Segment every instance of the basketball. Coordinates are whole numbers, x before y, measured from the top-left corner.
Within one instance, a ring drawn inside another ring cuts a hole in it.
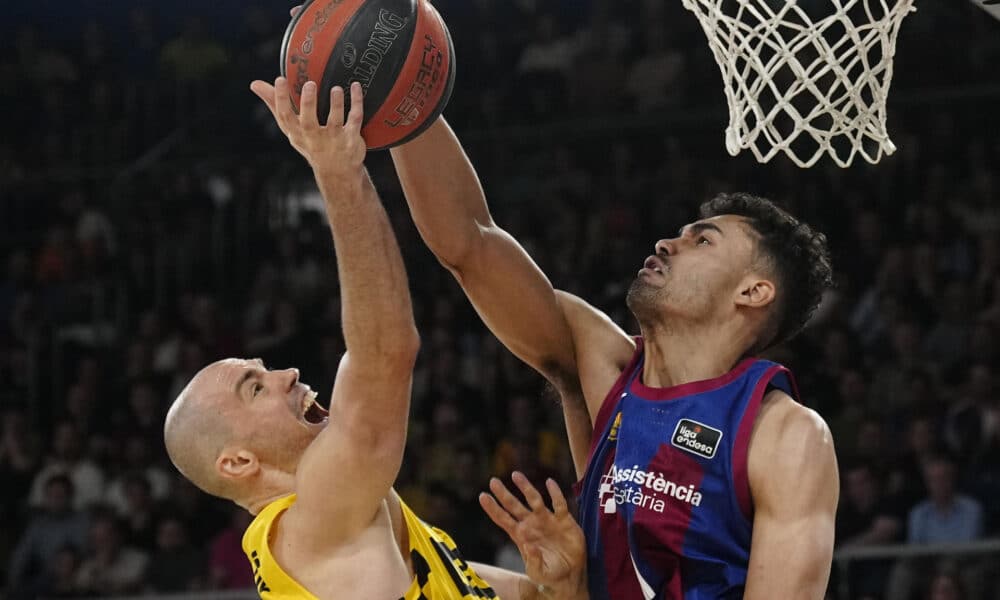
[[[444,21],[427,0],[309,0],[293,18],[286,30],[281,49],[281,74],[287,78],[292,102],[298,109],[303,85],[310,80],[316,82],[320,91],[317,97],[319,121],[324,124],[329,111],[329,89],[338,85],[347,90],[351,82],[358,81],[363,86],[365,118],[361,134],[370,150],[386,149],[410,141],[432,124],[441,113],[449,100],[455,77],[453,44]]]

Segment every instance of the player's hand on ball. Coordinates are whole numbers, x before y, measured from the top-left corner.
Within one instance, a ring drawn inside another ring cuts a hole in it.
[[[350,90],[350,110],[344,119],[345,91],[337,85],[330,90],[330,109],[326,125],[320,125],[317,115],[317,100],[318,88],[315,82],[309,81],[302,87],[301,108],[297,115],[289,98],[287,78],[278,77],[273,85],[258,80],[251,83],[251,89],[265,104],[273,115],[278,126],[287,137],[292,145],[309,163],[313,170],[327,172],[333,171],[346,174],[356,172],[363,162],[366,152],[366,145],[360,133],[364,118],[363,91],[360,83],[353,83]]]
[[[512,479],[529,503],[527,507],[496,477],[489,482],[493,495],[480,493],[480,504],[492,521],[504,530],[517,547],[525,563],[527,576],[534,582],[545,587],[540,596],[544,598],[586,598],[586,559],[584,534],[569,511],[566,500],[556,483],[550,479],[545,482],[552,501],[553,511],[547,508],[540,493],[521,472],[513,472]]]

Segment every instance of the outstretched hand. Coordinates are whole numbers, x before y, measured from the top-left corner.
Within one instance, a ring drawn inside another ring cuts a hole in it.
[[[585,541],[583,532],[569,511],[566,500],[556,483],[551,478],[545,482],[552,501],[553,511],[547,508],[540,493],[521,472],[513,472],[512,479],[529,503],[527,508],[497,477],[490,480],[490,488],[493,494],[481,493],[479,499],[482,507],[493,522],[504,530],[517,547],[525,563],[527,576],[534,582],[544,586],[544,596],[555,598],[587,598]]]
[[[349,173],[358,169],[362,165],[366,152],[366,145],[360,133],[364,118],[363,91],[360,83],[354,82],[351,87],[350,111],[344,120],[345,92],[341,87],[335,85],[330,91],[330,109],[326,125],[320,125],[317,114],[317,84],[311,81],[303,86],[298,114],[294,110],[289,96],[287,79],[279,76],[273,84],[258,80],[252,82],[250,88],[265,104],[275,119],[278,126],[298,152],[303,155],[315,171]]]

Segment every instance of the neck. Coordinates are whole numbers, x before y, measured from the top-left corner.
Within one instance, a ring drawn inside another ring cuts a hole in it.
[[[287,491],[280,493],[275,493],[268,495],[255,497],[254,499],[245,501],[237,500],[236,504],[242,507],[255,516],[268,505],[273,502],[292,493],[291,491]]]
[[[725,331],[682,331],[642,327],[645,356],[642,383],[650,387],[665,388],[718,377],[730,371],[745,354],[745,349],[752,345],[752,340]]]
[[[260,479],[251,494],[243,498],[234,499],[235,503],[255,516],[269,504],[295,492],[295,474],[280,470],[265,469]]]

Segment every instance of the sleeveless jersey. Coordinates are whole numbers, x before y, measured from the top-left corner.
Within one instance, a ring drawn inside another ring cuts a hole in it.
[[[497,598],[496,594],[485,581],[481,579],[461,557],[454,542],[447,533],[423,522],[400,500],[404,522],[408,531],[410,555],[415,578],[401,600],[469,600],[481,598]],[[316,596],[311,593],[284,571],[271,554],[268,541],[272,527],[277,518],[295,502],[295,494],[273,501],[261,511],[247,529],[242,540],[243,549],[251,564],[258,593],[263,600],[317,600]],[[355,597],[350,590],[345,590],[345,597]]]
[[[798,399],[794,382],[788,369],[771,362],[747,358],[722,377],[668,388],[650,388],[641,383],[644,353],[641,338],[635,354],[607,396],[597,416],[587,472],[578,486],[581,523],[587,539],[589,589],[592,600],[734,600],[743,598],[751,544],[752,508],[747,472],[747,453],[751,431],[765,393],[773,386]]]

